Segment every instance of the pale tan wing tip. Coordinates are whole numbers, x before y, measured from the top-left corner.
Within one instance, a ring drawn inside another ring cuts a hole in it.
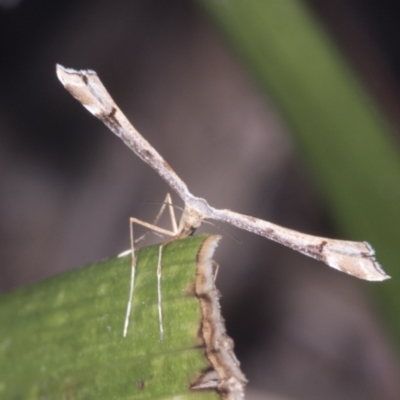
[[[58,78],[65,87],[68,81],[68,75],[77,74],[79,74],[79,71],[61,66],[60,64],[56,64],[56,73]]]
[[[68,70],[70,69],[66,68],[59,64],[56,64],[56,73],[59,80],[63,83],[64,81],[64,77],[66,73],[71,72],[78,72],[74,70]]]
[[[62,84],[70,93],[74,97],[90,112],[98,118],[105,113],[107,114],[112,111],[112,100],[99,79],[96,72],[92,70],[75,70],[70,68],[66,68],[56,63],[56,73],[58,78]]]
[[[325,255],[327,264],[336,269],[354,276],[361,279],[372,281],[382,281],[390,278],[375,259],[375,253],[372,247],[366,242],[341,242],[339,247],[334,245],[331,247],[327,245]]]
[[[64,85],[66,81],[66,77],[69,75],[78,75],[89,74],[97,75],[95,71],[91,70],[77,70],[70,68],[63,67],[62,65],[58,64],[56,64],[56,73],[58,78],[63,84]]]
[[[364,242],[365,246],[368,248],[369,252],[369,258],[372,265],[372,268],[370,272],[371,276],[371,278],[367,280],[374,281],[381,281],[386,280],[391,278],[383,269],[381,265],[376,261],[375,256],[375,252],[371,245],[367,242]]]
[[[391,279],[391,276],[385,273],[382,269],[379,263],[375,263],[379,266],[379,268],[382,272],[381,277],[380,275],[379,279],[373,279],[376,281],[382,281],[386,280]],[[371,280],[373,280],[372,278]]]

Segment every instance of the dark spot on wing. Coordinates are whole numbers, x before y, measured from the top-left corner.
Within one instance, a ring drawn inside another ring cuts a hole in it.
[[[322,253],[324,249],[324,248],[327,244],[327,241],[322,241],[319,246],[317,246],[319,252]]]
[[[120,130],[123,128],[115,117],[117,110],[114,106],[108,114],[104,113],[100,115],[99,116],[100,119],[109,126],[110,129],[119,136],[120,134]]]
[[[114,119],[115,119],[115,115],[117,110],[115,107],[112,107],[112,109],[108,116],[109,118]]]
[[[122,127],[121,125],[115,117],[117,110],[114,106],[108,114],[106,114],[106,118],[105,118],[108,122],[114,129],[121,129]]]
[[[85,74],[81,74],[82,79],[87,86],[88,84],[88,79],[86,75]]]
[[[142,150],[142,155],[147,159],[153,159],[153,155],[152,154],[149,150],[145,149]]]
[[[326,241],[322,241],[320,244],[316,245],[308,245],[306,246],[307,250],[307,253],[313,257],[314,257],[320,260],[325,261],[325,257],[323,255],[324,250],[325,246],[329,243]],[[302,250],[297,250],[300,251]]]

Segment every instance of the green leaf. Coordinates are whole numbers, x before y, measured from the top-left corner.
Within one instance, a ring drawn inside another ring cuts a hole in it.
[[[0,399],[166,399],[178,397],[184,399],[214,399],[220,397],[215,390],[194,391],[189,388],[204,372],[212,367],[206,355],[205,344],[201,329],[204,319],[198,299],[195,295],[195,281],[198,268],[199,249],[209,246],[206,262],[211,265],[210,259],[220,237],[214,235],[193,237],[169,243],[163,250],[162,267],[162,304],[165,335],[161,342],[157,306],[157,281],[156,274],[159,246],[150,247],[137,252],[138,262],[132,312],[127,337],[122,336],[130,283],[130,256],[106,260],[62,275],[0,297]]]

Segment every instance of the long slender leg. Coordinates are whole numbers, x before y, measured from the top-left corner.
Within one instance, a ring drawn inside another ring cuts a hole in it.
[[[162,252],[164,245],[165,244],[160,244],[159,249],[158,259],[157,272],[157,288],[158,300],[157,298],[158,304],[158,315],[159,321],[160,339],[162,343],[164,339],[163,317],[162,310],[162,297],[161,286],[162,258]]]
[[[172,238],[159,245],[158,263],[157,268],[157,282],[158,304],[158,311],[159,321],[160,339],[162,343],[164,339],[163,317],[162,308],[162,291],[161,287],[162,269],[162,258],[163,250],[165,247],[167,245],[175,239],[175,237],[172,237]],[[219,266],[217,263],[217,268],[219,268]],[[216,274],[215,277],[216,279]]]
[[[135,223],[146,227],[147,228],[168,236],[174,236],[175,233],[144,222],[135,218],[130,218],[130,232],[131,252],[132,256],[131,260],[131,270],[130,287],[128,300],[123,332],[123,337],[126,337],[128,331],[129,323],[133,300],[136,269],[135,243],[134,237],[133,226]],[[122,253],[126,255],[126,252]]]
[[[165,211],[165,208],[168,207],[168,209],[171,221],[172,227],[172,231],[175,232],[177,231],[177,227],[176,220],[172,204],[172,201],[171,196],[168,192],[163,202],[157,215],[153,221],[152,226],[157,226],[157,224],[159,220]],[[141,236],[137,239],[135,240],[135,244],[137,245],[144,240],[149,233],[155,230],[152,228],[148,228],[148,230]],[[139,220],[135,221],[143,226],[144,225],[139,222],[143,222],[142,221],[138,222]]]
[[[129,323],[133,300],[136,269],[135,244],[144,237],[147,233],[135,241],[133,230],[133,224],[138,224],[145,227],[150,231],[154,231],[164,235],[172,237],[176,236],[177,230],[177,225],[170,195],[168,194],[155,220],[156,224],[167,206],[169,211],[173,231],[169,231],[164,229],[132,217],[130,219],[130,235],[132,259],[131,264],[131,272],[130,287],[126,313],[124,324],[123,336],[126,337],[128,331]],[[161,270],[162,250],[165,244],[160,245],[157,272],[158,309],[160,333],[161,341],[163,341],[164,332],[163,328],[162,313],[161,278]],[[123,255],[126,255],[124,251]]]
[[[169,212],[171,220],[171,224],[173,229],[174,234],[171,239],[159,245],[159,250],[157,270],[157,282],[158,304],[158,313],[159,321],[160,339],[162,343],[164,339],[163,317],[162,308],[162,292],[161,288],[162,266],[162,258],[163,248],[170,242],[175,238],[178,233],[178,229],[174,211],[171,199],[168,193],[166,200],[168,204]]]
[[[129,319],[133,300],[134,286],[136,267],[136,258],[134,250],[135,250],[134,246],[135,244],[134,239],[133,228],[133,224],[131,220],[130,221],[130,231],[131,253],[131,272],[130,287],[128,300],[126,313],[125,320],[124,324],[123,337],[126,337],[128,329],[129,323]]]
[[[172,230],[175,234],[176,236],[178,233],[178,227],[176,218],[173,206],[171,197],[169,193],[168,192],[166,197],[165,202],[168,206],[172,228]]]

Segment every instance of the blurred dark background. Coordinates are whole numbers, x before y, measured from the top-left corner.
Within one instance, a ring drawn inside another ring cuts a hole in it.
[[[285,119],[271,100],[262,95],[251,76],[198,3],[186,0],[156,1],[31,0],[27,1],[2,0],[0,7],[0,291],[6,291],[121,252],[129,247],[128,217],[133,216],[150,222],[160,207],[151,203],[162,202],[169,187],[64,90],[55,75],[55,63],[76,69],[87,68],[96,70],[114,98],[136,127],[165,158],[185,181],[194,194],[205,198],[215,207],[228,208],[309,233],[328,236],[339,236],[291,138]],[[240,241],[226,234],[216,257],[221,267],[218,282],[229,333],[235,341],[238,356],[249,381],[249,398],[288,399],[400,399],[397,351],[380,315],[379,304],[371,294],[369,285],[329,269],[321,264],[266,240],[225,226],[225,230]],[[383,1],[346,1],[308,0],[307,4],[376,98],[391,124],[397,129],[400,122],[399,74],[400,10],[396,3]],[[207,232],[220,229],[207,226]]]

